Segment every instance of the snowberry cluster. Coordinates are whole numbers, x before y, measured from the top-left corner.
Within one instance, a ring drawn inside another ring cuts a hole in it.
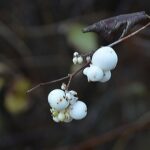
[[[102,47],[100,48],[93,54],[90,66],[85,68],[83,71],[83,74],[86,75],[89,82],[91,81],[94,82],[98,81],[101,82],[107,82],[111,77],[111,70],[112,70],[116,67],[118,60],[117,54],[115,52],[111,47],[105,46],[107,47]]]
[[[73,56],[73,60],[72,60],[74,64],[82,64],[83,61],[83,57],[81,55],[80,56],[78,52],[74,52]]]
[[[53,119],[56,122],[71,122],[73,119],[78,120],[83,119],[87,114],[87,107],[85,103],[79,100],[78,101],[77,92],[72,90],[70,91],[65,90],[65,84],[63,84],[61,88],[62,89],[56,89],[50,92],[48,96],[48,102],[51,107],[50,111],[51,111]]]
[[[48,96],[48,102],[51,107],[50,111],[51,111],[53,119],[56,122],[71,122],[73,119],[78,120],[83,119],[87,114],[87,107],[85,103],[79,100],[78,101],[77,92],[72,90],[68,91],[66,87],[66,84],[62,84],[61,89],[56,89],[50,92]],[[92,59],[89,55],[86,59],[87,62],[90,62],[90,65],[83,70],[83,74],[87,76],[88,81],[96,82],[97,81],[101,82],[105,82],[109,80],[111,77],[111,70],[112,70],[116,67],[118,60],[117,54],[115,52],[112,48],[107,46],[108,47],[101,47],[93,54]],[[83,61],[83,57],[77,52],[76,51],[73,55],[73,63],[76,64],[81,64]]]

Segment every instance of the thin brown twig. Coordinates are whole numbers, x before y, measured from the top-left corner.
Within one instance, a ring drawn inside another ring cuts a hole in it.
[[[75,76],[86,67],[91,63],[89,62],[88,62],[80,68],[78,70],[71,74],[69,74],[70,76],[66,89],[67,91],[69,88],[70,84],[73,77]]]
[[[59,82],[64,80],[69,79],[68,82],[66,89],[67,90],[68,90],[71,82],[72,78],[85,68],[85,67],[89,65],[90,62],[87,63],[80,68],[76,71],[71,74],[69,74],[66,76],[59,79],[53,80],[48,82],[44,82],[37,85],[27,91],[27,93],[29,93],[38,88],[42,86],[49,85],[53,83]]]
[[[70,76],[71,75],[66,75],[68,76],[62,77],[62,78],[51,81],[41,83],[28,90],[27,93],[29,93],[38,88],[42,86],[49,85],[53,83],[59,82],[69,78]]]
[[[87,66],[91,63],[89,62],[87,63],[79,69],[73,73],[72,74],[68,74],[68,75],[59,79],[48,82],[44,82],[39,84],[32,88],[27,91],[27,93],[29,93],[38,88],[45,85],[50,85],[50,84],[58,82],[69,78],[67,85],[66,90],[68,90],[73,77],[76,75]],[[141,31],[143,30],[150,25],[150,22],[148,23],[144,26],[128,35],[108,45],[107,46],[111,47],[120,43],[131,37],[135,35]],[[81,56],[84,57],[91,56],[95,51],[96,50],[92,51]]]

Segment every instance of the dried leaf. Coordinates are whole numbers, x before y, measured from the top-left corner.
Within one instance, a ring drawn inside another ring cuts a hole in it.
[[[102,20],[87,27],[83,29],[83,32],[94,32],[98,33],[105,39],[109,39],[109,37],[113,35],[115,33],[120,31],[120,28],[122,32],[121,33],[120,38],[124,37],[128,32],[131,28],[140,23],[143,21],[150,20],[150,16],[149,16],[143,11],[140,12],[133,13],[127,14],[125,14],[117,16]]]

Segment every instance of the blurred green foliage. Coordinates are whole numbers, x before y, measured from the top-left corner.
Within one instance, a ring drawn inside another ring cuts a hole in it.
[[[86,26],[84,25],[79,24],[75,23],[77,24],[72,24],[69,26],[69,30],[67,34],[67,36],[69,43],[73,45],[77,50],[79,50],[84,53],[87,52],[92,51],[90,50],[94,50],[98,48],[98,38],[96,34],[95,33],[91,33],[83,34],[81,30],[82,29]]]
[[[12,114],[19,114],[28,110],[29,104],[28,97],[26,93],[26,92],[31,86],[31,84],[29,80],[24,78],[20,78],[14,81],[12,86],[8,91],[5,96],[5,100],[4,105],[7,111],[11,113]]]

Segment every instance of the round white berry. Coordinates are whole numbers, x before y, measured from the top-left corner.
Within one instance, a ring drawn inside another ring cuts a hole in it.
[[[72,98],[72,94],[69,92],[67,92],[66,95],[66,99],[70,100]]]
[[[79,55],[79,53],[78,52],[74,52],[73,55],[75,57]]]
[[[83,74],[86,75],[87,75],[87,73],[90,67],[86,67],[83,71]]]
[[[84,118],[87,114],[87,107],[85,103],[81,101],[77,101],[77,102],[70,106],[70,116],[74,119],[79,120]]]
[[[54,89],[56,90],[51,91],[48,96],[48,101],[51,107],[57,110],[61,110],[67,108],[67,107],[69,104],[69,103],[65,98],[65,92],[64,91],[59,89]]]
[[[64,112],[60,112],[58,115],[58,120],[63,121],[64,121],[65,117],[65,116]]]
[[[68,123],[72,121],[73,119],[70,115],[70,108],[68,107],[65,111],[65,117],[64,122]]]
[[[111,47],[105,46],[107,47],[102,47],[100,48],[93,54],[92,59],[92,64],[97,66],[99,67],[103,70],[111,70],[115,68],[117,64],[118,60],[117,54],[115,52]]]
[[[104,71],[104,73],[103,78],[99,81],[102,82],[108,82],[106,81],[110,80],[111,76],[111,72],[109,71]]]
[[[86,59],[87,62],[90,62],[91,61],[91,57],[89,56],[87,56]]]
[[[63,90],[67,89],[66,88],[66,84],[64,83],[62,83],[61,88]]]
[[[72,61],[73,61],[74,64],[77,64],[78,62],[78,58],[76,57],[74,57]]]
[[[77,95],[77,92],[73,90],[69,91],[72,95]]]
[[[82,56],[80,56],[76,59],[78,60],[78,64],[82,64],[83,60]]]
[[[64,122],[67,123],[71,122],[73,120],[71,116],[69,115],[65,117]]]
[[[57,118],[59,117],[53,117],[53,121],[57,122],[57,123],[61,121]]]
[[[72,106],[78,99],[77,97],[73,96],[72,97],[69,102]]]
[[[94,81],[92,82],[100,81],[103,77],[103,73],[102,69],[99,68],[99,67],[92,65],[91,65],[88,70],[87,73],[88,82],[89,81]]]
[[[73,104],[77,101],[78,98],[76,97],[73,94],[76,94],[74,93],[75,91],[74,92],[73,91],[69,91],[66,93],[66,99],[68,99],[69,103],[72,105]],[[73,92],[73,94],[72,93]]]

